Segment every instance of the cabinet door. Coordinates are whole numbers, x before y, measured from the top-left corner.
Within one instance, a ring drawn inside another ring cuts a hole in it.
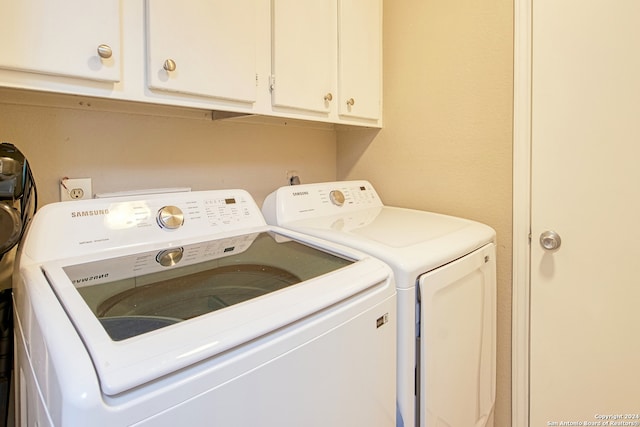
[[[0,67],[10,69],[112,82],[118,82],[120,78],[120,1],[113,0],[0,0]],[[97,49],[101,46],[102,57]]]
[[[335,73],[336,37],[335,21],[336,7],[335,0],[273,0],[272,45],[272,104],[277,107],[286,107],[325,113],[329,111],[334,94],[332,80]]]
[[[200,95],[249,103],[254,102],[256,98],[256,48],[257,30],[256,24],[257,0],[215,0],[199,1],[189,0],[181,2],[170,0],[146,0],[147,11],[148,84],[151,88],[190,94]]]
[[[338,13],[338,101],[338,115],[370,119],[379,119],[381,115],[381,73],[382,41],[381,0],[339,0]]]

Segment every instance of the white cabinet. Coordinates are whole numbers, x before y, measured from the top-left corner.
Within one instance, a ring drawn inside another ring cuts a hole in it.
[[[381,0],[188,0],[181,2],[166,0],[123,1],[118,0],[0,0],[0,86],[5,87],[229,112],[234,113],[377,127],[381,126]]]
[[[338,0],[338,96],[338,115],[369,119],[381,119],[382,60],[382,19],[381,2],[377,0]]]
[[[275,108],[287,108],[325,114],[339,122],[342,117],[358,118],[377,122],[381,116],[381,56],[382,44],[381,0],[339,0],[318,2],[313,0],[273,0],[272,61],[272,103]]]
[[[120,54],[121,46],[120,1],[113,0],[0,0],[0,68],[110,82],[118,82],[121,77],[121,67]]]
[[[272,14],[272,71],[271,80],[272,102],[275,107],[283,107],[325,113],[329,113],[334,89],[333,76],[336,54],[336,9],[335,1],[285,0],[274,0]]]
[[[257,32],[256,28],[257,0],[190,0],[179,2],[172,0],[146,0],[148,86],[153,89],[218,98],[249,103],[255,102],[257,74],[256,67],[256,48]]]

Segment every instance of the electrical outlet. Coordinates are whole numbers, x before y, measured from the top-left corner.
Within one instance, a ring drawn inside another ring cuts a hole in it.
[[[81,178],[77,179],[67,178],[63,178],[60,182],[60,200],[64,201],[86,199],[92,198],[92,187],[91,178]]]
[[[286,172],[286,176],[288,185],[296,185],[300,184],[300,179],[299,174],[297,170],[289,170],[287,171]]]

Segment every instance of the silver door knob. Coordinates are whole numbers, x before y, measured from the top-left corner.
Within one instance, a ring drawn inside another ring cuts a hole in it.
[[[97,47],[97,52],[100,57],[104,59],[108,59],[111,58],[113,53],[111,47],[105,44],[102,44]]]
[[[549,230],[542,233],[539,240],[541,245],[545,250],[550,251],[557,250],[561,245],[561,239],[559,234],[551,230]]]
[[[176,62],[172,59],[167,59],[164,63],[162,68],[168,72],[172,72],[175,71],[177,67]]]

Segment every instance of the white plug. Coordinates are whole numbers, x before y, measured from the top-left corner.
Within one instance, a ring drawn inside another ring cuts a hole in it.
[[[289,185],[298,185],[301,183],[298,171],[294,170],[290,170],[286,172],[287,180]]]

